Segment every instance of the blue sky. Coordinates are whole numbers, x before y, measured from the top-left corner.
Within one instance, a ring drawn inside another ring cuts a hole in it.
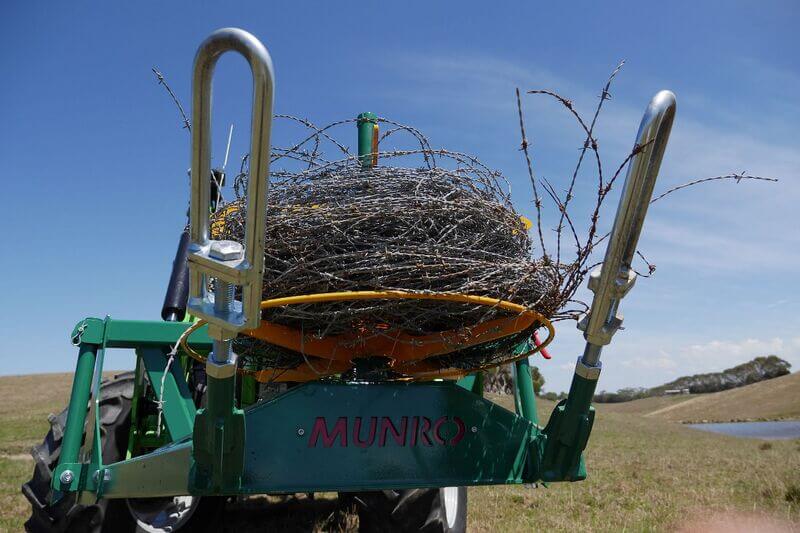
[[[215,28],[237,25],[257,35],[271,51],[276,71],[276,110],[324,123],[369,110],[422,129],[435,145],[472,153],[509,176],[519,210],[531,213],[530,188],[519,149],[513,88],[551,88],[563,93],[588,114],[605,79],[619,60],[627,60],[597,130],[606,165],[615,166],[631,147],[643,109],[654,92],[667,87],[678,95],[678,113],[657,190],[695,178],[741,171],[782,178],[779,184],[748,183],[707,185],[654,204],[645,227],[640,249],[659,267],[653,279],[641,280],[623,304],[626,328],[605,351],[600,389],[657,384],[687,373],[718,370],[772,352],[800,367],[800,318],[798,311],[800,153],[796,130],[800,122],[799,5],[795,2],[719,2],[623,3],[607,1],[578,3],[422,2],[248,2],[222,3],[136,2],[114,7],[76,3],[4,3],[0,10],[0,144],[8,233],[0,250],[3,304],[0,308],[0,374],[72,370],[75,355],[67,337],[73,324],[87,315],[157,320],[177,237],[185,218],[189,143],[172,103],[149,71],[157,65],[188,109],[191,65],[196,46]],[[583,139],[566,114],[549,100],[529,96],[524,100],[536,171],[563,188]],[[240,58],[222,58],[214,85],[215,155],[221,156],[228,123],[236,124],[232,153],[236,160],[245,152],[249,125],[249,72]],[[540,363],[549,390],[565,390],[583,341],[572,324],[560,324],[552,361]],[[593,176],[588,172],[579,179],[575,213],[588,206]],[[298,132],[276,122],[275,141],[291,139]],[[131,360],[117,353],[109,363],[119,369]],[[356,131],[345,130],[338,137],[354,144]]]

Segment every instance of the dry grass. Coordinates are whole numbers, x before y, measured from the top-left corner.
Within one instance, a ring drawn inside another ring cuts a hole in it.
[[[607,410],[619,413],[636,414],[679,422],[691,422],[710,421],[719,422],[755,420],[800,419],[800,373],[795,373],[738,388],[711,394],[657,397],[616,404],[607,404]]]
[[[470,529],[476,531],[570,530],[619,531],[671,530],[689,524],[690,517],[737,512],[762,513],[785,525],[792,523],[799,529],[800,504],[787,501],[786,496],[800,479],[800,441],[775,441],[769,450],[759,450],[762,441],[742,439],[693,430],[668,421],[617,412],[601,404],[586,454],[589,476],[586,481],[572,484],[551,484],[548,488],[486,487],[471,489]],[[541,416],[546,417],[553,405],[548,402],[541,402]]]
[[[800,530],[800,502],[796,496],[800,488],[800,441],[773,441],[771,447],[762,449],[762,441],[741,439],[692,430],[670,421],[619,410],[618,406],[601,406],[587,453],[589,480],[572,484],[553,484],[548,487],[480,487],[470,489],[470,531],[504,532],[537,530],[576,531],[697,531],[726,530],[726,524],[771,531]],[[0,397],[13,400],[0,408],[0,531],[19,531],[29,509],[18,487],[29,476],[33,461],[20,454],[39,441],[47,428],[46,413],[59,411],[68,397],[69,375],[49,375],[0,378]],[[357,518],[340,510],[333,495],[325,493],[310,503],[304,495],[297,498],[254,498],[238,504],[226,520],[226,531],[246,532],[269,529],[297,531],[348,531],[356,528]],[[544,400],[539,407],[544,421],[554,405]],[[509,397],[494,397],[501,405],[510,406]]]

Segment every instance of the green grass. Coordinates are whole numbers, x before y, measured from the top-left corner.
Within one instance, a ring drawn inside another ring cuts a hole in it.
[[[548,487],[479,487],[469,489],[470,531],[620,531],[670,531],[685,527],[692,531],[709,529],[708,521],[763,524],[772,519],[778,528],[800,528],[800,441],[772,441],[769,448],[762,441],[741,439],[692,430],[672,421],[602,404],[586,454],[589,476],[583,483],[553,484]],[[0,531],[19,531],[30,510],[18,487],[29,477],[33,462],[22,454],[41,440],[48,427],[46,416],[63,408],[69,393],[69,375],[48,375],[0,378],[0,466]],[[358,519],[338,511],[334,495],[323,495],[312,503],[302,498],[257,498],[238,504],[226,520],[226,531],[247,532],[273,528],[296,531],[353,529]],[[554,404],[544,401],[539,404],[543,422]],[[510,408],[509,397],[495,397],[498,402]]]

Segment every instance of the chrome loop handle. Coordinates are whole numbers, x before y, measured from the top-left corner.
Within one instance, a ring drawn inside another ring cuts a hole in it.
[[[190,278],[189,308],[191,313],[226,331],[236,331],[257,327],[260,321],[266,214],[266,200],[268,185],[274,81],[272,62],[268,51],[258,39],[248,32],[234,28],[225,28],[213,32],[200,46],[194,60],[192,88],[192,127],[190,233],[191,241],[189,258]],[[238,52],[248,61],[252,73],[253,89],[247,211],[244,244],[238,251],[218,246],[216,254],[210,235],[210,224],[211,126],[212,77],[219,57],[229,51]],[[226,288],[230,284],[242,287],[242,303],[234,302],[229,311],[216,310],[207,290],[209,277],[222,281]]]
[[[622,316],[617,314],[618,304],[634,284],[636,276],[631,266],[672,126],[676,108],[676,98],[672,92],[663,89],[653,97],[643,117],[637,136],[635,149],[639,150],[630,162],[602,267],[590,275],[589,287],[595,293],[589,313],[578,326],[583,329],[587,345],[582,361],[585,365],[594,366],[598,363],[601,347],[608,344],[622,321]]]

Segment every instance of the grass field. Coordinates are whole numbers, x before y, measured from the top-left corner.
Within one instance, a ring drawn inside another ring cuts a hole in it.
[[[649,416],[645,415],[689,400],[685,397],[644,400],[627,404],[600,405],[594,431],[586,453],[590,478],[583,482],[542,487],[482,487],[469,489],[469,530],[498,532],[539,530],[644,531],[709,531],[714,523],[719,531],[741,530],[800,531],[800,440],[768,442],[733,438],[689,429],[663,416],[679,408]],[[33,463],[26,451],[41,440],[48,428],[47,413],[60,411],[69,395],[70,376],[65,374],[0,378],[0,478],[0,531],[20,531],[29,509],[18,488],[28,477]],[[226,531],[308,530],[351,529],[358,520],[338,510],[335,498],[324,495],[313,502],[291,498],[254,499],[236,505],[226,522]],[[773,395],[773,389],[763,387],[772,382],[779,398],[797,398],[800,380],[766,382],[753,398]],[[542,400],[539,408],[544,421],[554,404]],[[734,414],[747,405],[729,404]],[[508,397],[498,397],[496,401],[510,407]],[[762,400],[762,404],[777,405],[786,402]],[[701,400],[692,409],[692,418],[702,404]]]

